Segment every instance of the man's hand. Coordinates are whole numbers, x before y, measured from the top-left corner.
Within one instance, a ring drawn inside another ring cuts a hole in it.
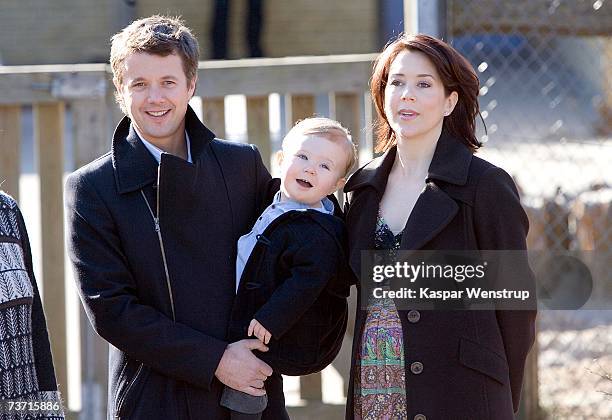
[[[266,394],[264,387],[264,382],[272,373],[272,368],[252,354],[252,350],[268,351],[268,348],[261,341],[254,339],[245,339],[228,345],[218,365],[215,375],[222,383],[232,388],[254,396],[262,396]]]
[[[250,338],[253,334],[263,343],[268,344],[271,338],[271,333],[261,324],[254,318],[250,323],[247,334]]]

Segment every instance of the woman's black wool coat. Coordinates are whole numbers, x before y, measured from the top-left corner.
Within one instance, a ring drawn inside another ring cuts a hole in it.
[[[408,419],[511,419],[518,407],[526,357],[534,341],[535,310],[507,311],[460,310],[452,311],[418,311],[409,317],[409,309],[399,313],[403,329],[406,373],[405,375]],[[525,250],[528,221],[513,180],[505,171],[473,155],[462,142],[443,132],[438,142],[429,170],[425,188],[419,197],[403,231],[401,250]],[[374,233],[378,209],[396,154],[396,146],[355,172],[347,183],[346,221],[349,241],[349,262],[356,278],[360,279],[361,251],[374,249]],[[346,418],[353,418],[354,367],[366,313],[358,302]],[[501,268],[501,272],[510,273],[523,284],[532,282],[533,276],[525,258],[519,265]],[[411,369],[415,362],[422,363],[422,369]]]

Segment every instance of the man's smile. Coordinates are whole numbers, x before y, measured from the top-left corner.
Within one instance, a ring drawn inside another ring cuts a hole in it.
[[[164,110],[162,111],[145,111],[146,114],[153,117],[160,117],[165,115],[171,110]]]

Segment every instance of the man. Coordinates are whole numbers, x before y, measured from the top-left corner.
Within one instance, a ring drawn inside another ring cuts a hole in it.
[[[119,124],[113,137],[111,151],[72,174],[67,181],[66,200],[69,233],[68,244],[80,295],[88,316],[96,332],[110,343],[108,416],[114,418],[145,419],[228,419],[228,411],[219,405],[223,384],[255,396],[267,393],[270,402],[263,418],[287,418],[282,391],[282,378],[251,352],[268,350],[259,340],[244,340],[229,344],[225,340],[235,289],[236,240],[249,230],[256,216],[267,204],[269,176],[255,147],[220,141],[200,122],[188,104],[197,82],[198,42],[180,20],[155,15],[132,23],[112,38],[111,61],[117,100],[126,116]]]
[[[211,33],[212,55],[212,59],[228,59],[228,29],[232,5],[232,0],[215,0],[213,12],[212,27]],[[264,0],[248,0],[248,10],[244,27],[245,33],[245,40],[248,47],[249,57],[263,57],[264,53],[261,46],[261,36],[264,20],[263,6]]]

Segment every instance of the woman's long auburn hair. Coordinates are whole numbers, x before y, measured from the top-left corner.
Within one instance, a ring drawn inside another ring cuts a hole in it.
[[[455,90],[458,95],[458,101],[452,113],[443,120],[443,129],[462,141],[474,153],[482,144],[477,140],[475,132],[475,117],[480,114],[478,101],[479,87],[479,80],[471,64],[458,52],[448,44],[440,40],[424,34],[409,35],[403,34],[388,44],[374,62],[373,74],[370,83],[370,91],[377,110],[378,118],[375,126],[377,135],[377,141],[375,149],[377,153],[384,152],[397,143],[396,137],[385,115],[384,104],[385,100],[384,96],[388,78],[390,65],[400,52],[404,50],[417,51],[425,54],[434,66],[441,78],[447,96]]]

